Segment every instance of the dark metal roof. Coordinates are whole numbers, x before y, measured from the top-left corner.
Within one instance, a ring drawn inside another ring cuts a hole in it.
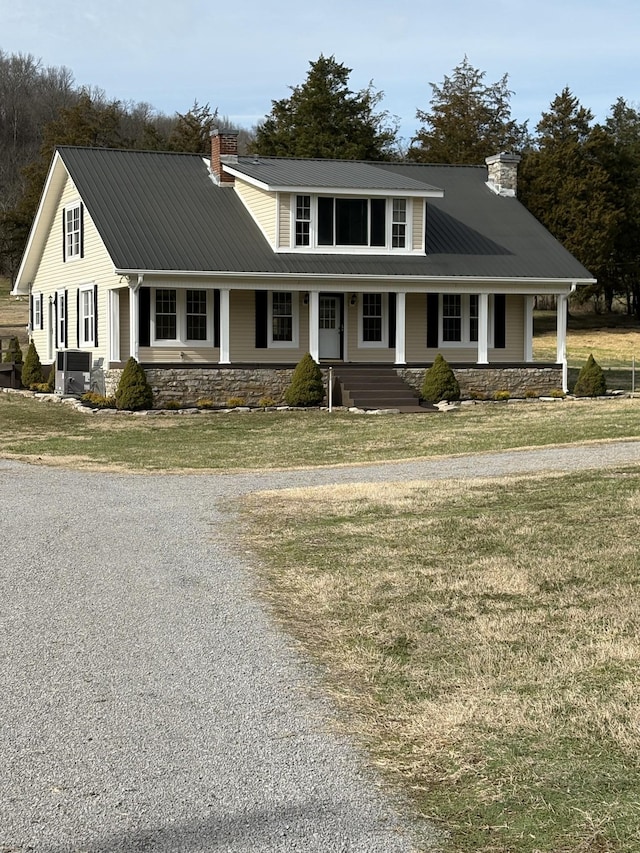
[[[210,176],[207,164],[200,155],[63,147],[59,152],[118,270],[251,273],[334,276],[402,276],[560,279],[591,279],[590,275],[516,199],[497,196],[487,187],[485,167],[432,166],[417,164],[375,164],[376,173],[387,174],[395,190],[399,184],[443,187],[444,197],[427,200],[427,253],[420,256],[300,253],[275,253],[233,189],[217,186]],[[334,161],[324,161],[323,168],[328,172]],[[279,160],[296,166],[300,161]]]
[[[428,193],[441,193],[440,189],[425,182],[419,173],[408,175],[389,171],[372,162],[292,158],[270,158],[254,156],[238,157],[238,164],[232,164],[232,168],[246,176],[274,188],[285,187],[359,190],[360,191],[384,190],[390,193],[405,191]]]

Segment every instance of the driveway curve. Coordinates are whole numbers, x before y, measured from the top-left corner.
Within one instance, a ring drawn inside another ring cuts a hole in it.
[[[0,488],[3,496],[0,618],[3,680],[0,739],[0,853],[108,853],[142,851],[174,853],[293,851],[410,853],[417,840],[350,740],[334,730],[331,705],[318,689],[318,678],[252,594],[251,577],[241,539],[229,541],[225,499],[255,490],[338,483],[491,476],[534,471],[616,467],[640,463],[640,442],[629,441],[352,467],[229,475],[144,476],[73,471],[0,460]]]

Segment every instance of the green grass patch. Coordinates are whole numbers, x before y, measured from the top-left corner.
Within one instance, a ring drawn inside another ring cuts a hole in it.
[[[220,471],[298,467],[373,462],[566,443],[640,436],[640,399],[567,401],[468,406],[447,414],[393,415],[367,416],[333,412],[268,412],[158,416],[80,413],[61,403],[46,402],[13,394],[0,394],[0,454],[11,458],[40,459],[48,463],[147,471],[215,470]]]
[[[329,487],[254,494],[242,503],[249,534],[260,559],[260,586],[284,624],[323,666],[329,686],[346,713],[348,727],[357,733],[386,778],[410,800],[416,815],[448,834],[443,850],[459,853],[635,853],[640,847],[640,580],[637,542],[640,536],[640,467],[618,471],[484,480]]]

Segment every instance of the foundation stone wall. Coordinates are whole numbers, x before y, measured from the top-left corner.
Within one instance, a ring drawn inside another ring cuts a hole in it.
[[[544,396],[562,388],[562,369],[558,367],[537,367],[533,365],[524,367],[479,368],[475,367],[463,368],[456,367],[452,368],[460,387],[462,398],[490,398],[498,391],[507,391],[513,397],[524,397],[529,395]],[[420,392],[424,378],[425,369],[407,368],[399,368],[397,373]]]

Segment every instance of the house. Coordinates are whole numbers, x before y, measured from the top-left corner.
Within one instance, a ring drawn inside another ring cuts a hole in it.
[[[93,381],[112,393],[125,362],[133,355],[144,367],[159,400],[242,397],[251,403],[266,395],[280,399],[301,356],[308,351],[321,366],[333,365],[337,379],[358,367],[376,383],[386,370],[419,389],[425,369],[440,352],[453,367],[465,394],[502,389],[518,392],[566,387],[565,335],[568,297],[578,286],[594,282],[591,276],[516,199],[517,156],[502,154],[488,157],[484,167],[238,156],[236,134],[214,132],[210,156],[72,147],[57,148],[12,293],[30,296],[30,332],[43,363],[52,362],[59,352],[81,350],[90,354]],[[534,297],[543,293],[557,297],[557,358],[554,364],[535,364],[532,351]]]

